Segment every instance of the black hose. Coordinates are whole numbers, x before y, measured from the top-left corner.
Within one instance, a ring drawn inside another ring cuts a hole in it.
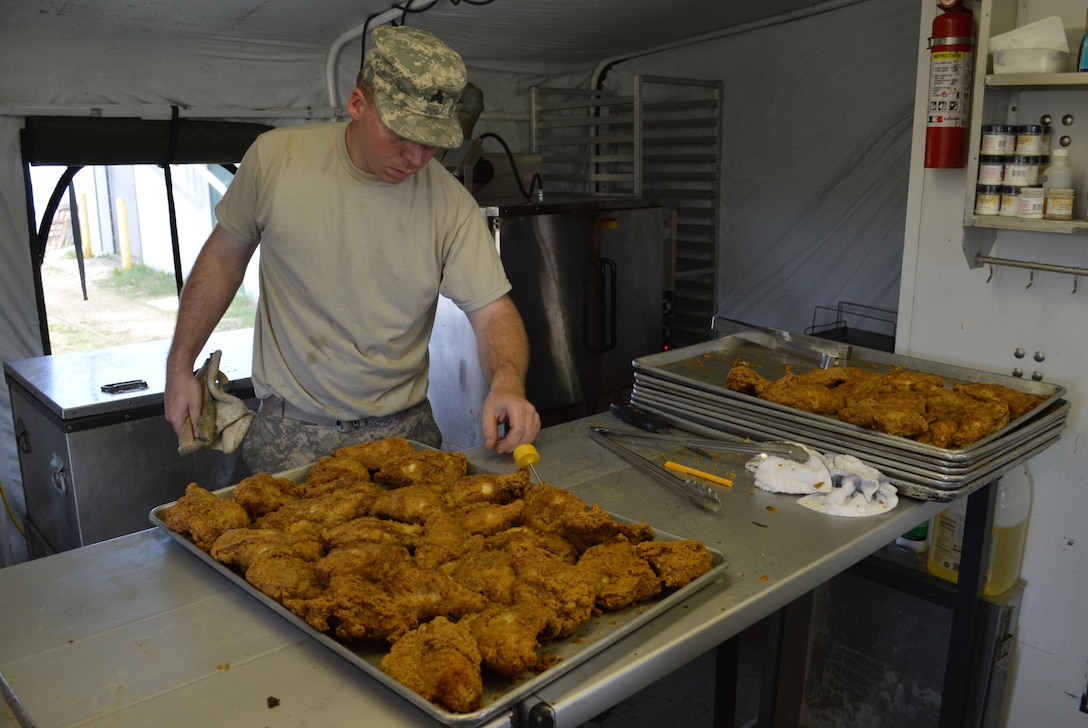
[[[531,197],[531,192],[527,191],[523,183],[516,165],[514,157],[508,145],[502,137],[492,132],[486,132],[478,136],[477,139],[482,140],[486,138],[492,138],[498,141],[503,148],[505,152],[511,168],[513,176],[524,199],[529,200]]]

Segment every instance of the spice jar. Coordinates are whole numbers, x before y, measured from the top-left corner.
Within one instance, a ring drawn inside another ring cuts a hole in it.
[[[1031,159],[1026,155],[1015,155],[1007,159],[1004,169],[1004,175],[1003,180],[1006,185],[1025,186],[1029,185],[1030,165]]]
[[[988,185],[978,184],[976,188],[975,207],[974,211],[976,215],[994,215],[998,214],[1000,208],[1001,192],[1001,187],[997,185]]]
[[[1018,208],[1017,217],[1023,219],[1042,219],[1044,210],[1044,194],[1042,188],[1036,187],[1025,187],[1021,191],[1018,203]]]
[[[1073,216],[1074,189],[1070,188],[1060,188],[1050,187],[1045,193],[1043,218],[1053,220],[1071,220]]]
[[[1008,185],[1001,187],[1001,199],[999,212],[999,216],[1012,217],[1018,216],[1018,206],[1021,187]]]
[[[1035,124],[1017,126],[1016,149],[1016,154],[1029,155],[1040,155],[1043,151],[1043,126]]]
[[[996,185],[1002,183],[1004,177],[1005,157],[994,155],[980,155],[979,159],[978,176],[978,182],[984,184],[991,184]]]
[[[1000,124],[982,126],[982,135],[980,151],[980,155],[998,155],[1003,156],[1007,154],[1006,139],[1009,133],[1008,126]]]

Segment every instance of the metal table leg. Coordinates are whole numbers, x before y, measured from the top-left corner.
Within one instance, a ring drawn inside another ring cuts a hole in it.
[[[979,672],[986,667],[977,664],[978,637],[977,630],[983,588],[985,584],[997,487],[995,480],[969,494],[966,514],[957,591],[954,603],[939,722],[940,728],[956,728],[976,724],[982,711],[976,700],[980,693],[973,688],[979,684]]]

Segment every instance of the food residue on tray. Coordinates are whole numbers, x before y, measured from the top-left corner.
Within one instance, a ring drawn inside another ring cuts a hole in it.
[[[239,482],[229,498],[220,498],[192,482],[182,497],[161,514],[164,523],[317,630],[347,645],[385,649],[381,670],[444,710],[463,714],[477,709],[483,699],[483,674],[510,680],[544,671],[560,658],[541,649],[548,641],[570,637],[596,614],[623,609],[683,587],[714,567],[707,546],[695,540],[656,541],[650,525],[616,521],[598,505],[590,506],[572,493],[544,483],[530,483],[526,468],[509,475],[469,474],[463,453],[419,450],[400,437],[344,447],[319,460],[301,482],[261,472]]]

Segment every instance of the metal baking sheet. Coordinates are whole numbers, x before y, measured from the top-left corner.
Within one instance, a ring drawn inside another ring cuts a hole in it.
[[[689,403],[678,403],[675,397],[655,395],[637,387],[632,398],[636,405],[644,409],[664,411],[673,416],[695,420],[737,436],[742,435],[759,440],[793,440],[825,451],[844,452],[855,455],[883,469],[892,468],[896,471],[933,481],[934,486],[944,482],[955,488],[960,481],[1005,456],[1006,451],[1062,430],[1065,424],[1065,416],[1071,406],[1063,400],[1058,406],[1052,420],[1048,417],[1046,427],[1032,428],[1022,437],[1010,438],[1003,447],[971,463],[970,467],[944,468],[878,449],[870,450],[854,446],[828,433],[798,433],[781,430],[765,421],[733,417],[726,413]]]
[[[689,409],[706,414],[716,415],[741,428],[750,423],[772,433],[774,439],[829,440],[840,447],[847,444],[855,453],[897,462],[902,467],[927,472],[954,474],[974,469],[1000,454],[1002,450],[1020,443],[1055,425],[1063,425],[1069,410],[1068,402],[1061,400],[1051,405],[1045,412],[1030,419],[1021,418],[1021,424],[1006,431],[1005,435],[970,451],[950,451],[918,443],[913,448],[905,438],[892,438],[897,443],[903,443],[903,447],[888,447],[886,436],[851,425],[856,431],[853,437],[844,437],[840,431],[828,429],[821,420],[802,417],[797,410],[789,410],[784,416],[745,407],[735,407],[723,396],[689,389],[666,380],[637,376],[631,400],[637,405],[643,400],[658,400],[681,410]],[[956,456],[944,457],[941,453],[955,452]]]
[[[899,490],[901,495],[926,500],[950,501],[984,482],[989,482],[1012,467],[1047,448],[1060,437],[1065,424],[1061,421],[1023,441],[1003,449],[992,458],[970,470],[953,475],[943,475],[921,469],[905,470],[897,462],[855,453],[871,465],[880,469]],[[788,439],[780,433],[764,429],[750,420],[732,423],[715,413],[701,413],[688,409],[679,410],[671,401],[644,397],[635,401],[639,407],[664,419],[674,426],[711,437],[722,431],[737,436],[747,435],[758,440]],[[839,452],[843,450],[841,441],[804,437],[797,440],[822,451]],[[1070,406],[1063,401],[1063,405],[1066,409]]]
[[[723,397],[726,405],[770,416],[796,418],[824,429],[831,429],[847,437],[870,439],[891,448],[905,449],[951,461],[970,458],[976,451],[1043,413],[1067,393],[1063,386],[1039,382],[858,347],[841,347],[836,358],[846,365],[881,372],[901,368],[939,375],[949,384],[964,383],[994,383],[1044,398],[1043,402],[1013,422],[962,449],[941,448],[894,436],[870,431],[842,422],[835,417],[807,413],[726,389],[725,382],[729,371],[738,359],[744,361],[763,376],[772,379],[780,378],[787,370],[800,374],[814,368],[812,363],[734,335],[636,359],[633,363],[636,375],[655,377]],[[815,337],[791,334],[791,342],[826,350],[831,342]]]
[[[515,684],[484,673],[483,699],[480,708],[470,713],[452,713],[426,700],[382,671],[379,665],[387,649],[349,647],[318,631],[270,597],[251,585],[235,570],[214,560],[211,556],[198,548],[189,538],[170,529],[161,518],[164,513],[175,501],[155,507],[149,514],[150,521],[188,551],[266,606],[367,674],[436,720],[447,725],[467,728],[487,722],[552,681],[655,618],[719,578],[728,567],[728,559],[722,552],[708,547],[713,560],[712,569],[685,587],[658,599],[645,601],[624,609],[593,617],[574,634],[564,639],[548,641],[543,649],[558,658],[551,667]],[[276,475],[298,481],[305,479],[312,465]],[[654,528],[656,540],[681,540],[678,536]],[[213,492],[219,497],[228,498],[233,495],[234,485]],[[611,514],[617,521],[632,522],[622,517]]]

